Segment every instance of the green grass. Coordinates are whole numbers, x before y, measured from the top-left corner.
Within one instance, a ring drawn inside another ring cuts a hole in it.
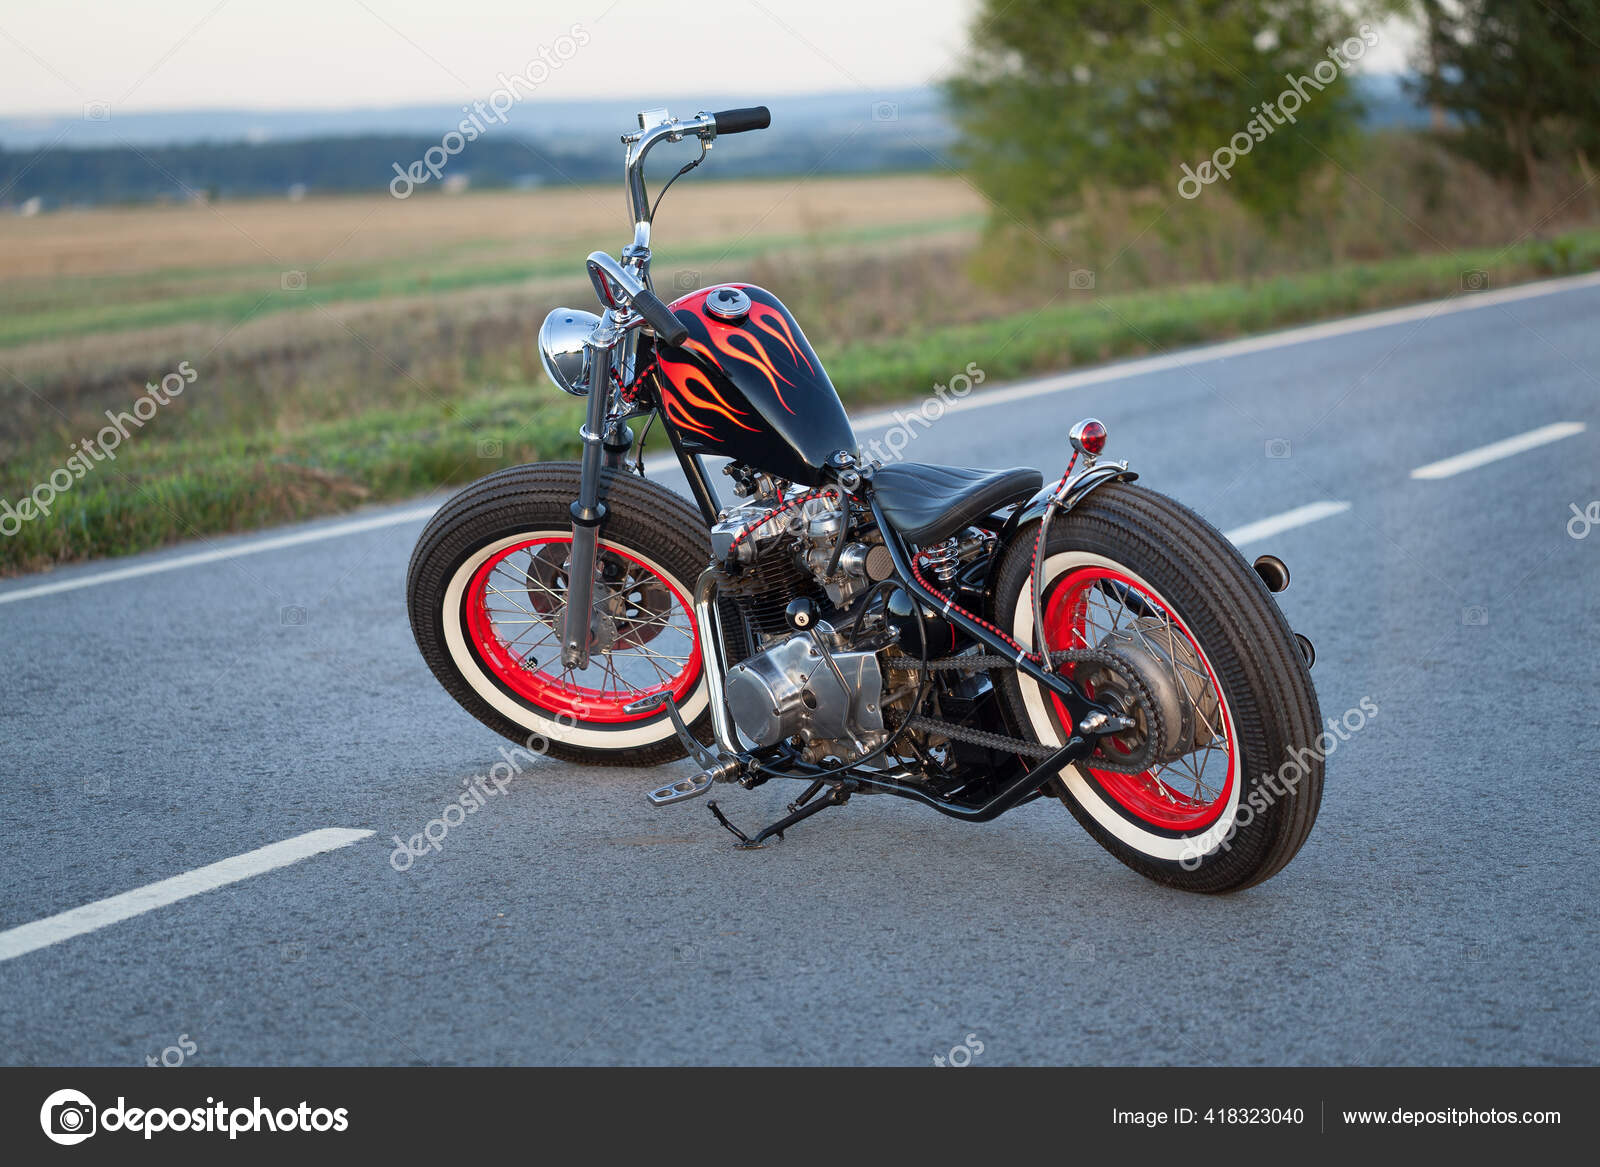
[[[1490,287],[1600,268],[1600,232],[1588,231],[1547,241],[1440,256],[1412,257],[1253,281],[1166,288],[1104,296],[1080,291],[1036,311],[849,348],[827,356],[829,370],[847,403],[868,403],[929,388],[976,360],[990,382],[1249,334],[1297,323],[1338,317],[1377,308],[1462,294],[1463,271],[1486,270]]]
[[[180,405],[172,407],[55,501],[51,516],[23,524],[17,534],[0,539],[0,574],[13,574],[73,560],[130,553],[189,537],[256,527],[337,512],[367,502],[399,499],[475,479],[503,465],[576,456],[580,404],[542,384],[481,389],[445,404],[403,409],[369,409],[342,421],[305,426],[285,434],[186,434]],[[1203,285],[1104,296],[1082,291],[1032,312],[830,350],[823,337],[819,347],[842,397],[851,407],[915,398],[975,361],[992,385],[1014,377],[1239,335],[1386,306],[1459,294],[1463,270],[1485,269],[1492,286],[1600,268],[1600,232],[1584,232],[1557,239],[1445,256],[1416,257],[1245,283]],[[0,497],[15,502],[64,461],[68,451],[52,444],[9,458],[0,474]]]

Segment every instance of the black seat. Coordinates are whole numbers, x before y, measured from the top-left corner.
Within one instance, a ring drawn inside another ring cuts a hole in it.
[[[954,535],[976,520],[1005,505],[1028,498],[1043,487],[1042,473],[1035,469],[984,470],[910,463],[895,463],[878,468],[872,480],[878,504],[889,523],[907,542],[926,547]]]

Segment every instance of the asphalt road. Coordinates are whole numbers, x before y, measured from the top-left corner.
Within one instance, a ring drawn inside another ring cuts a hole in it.
[[[1600,283],[1593,279],[1319,330],[973,396],[914,440],[906,456],[924,461],[1059,468],[1070,422],[1092,413],[1109,424],[1111,453],[1227,531],[1319,501],[1350,507],[1247,545],[1285,557],[1295,574],[1282,606],[1320,650],[1315,676],[1325,716],[1372,698],[1381,712],[1331,757],[1321,820],[1300,857],[1267,885],[1223,899],[1183,895],[1143,881],[1102,852],[1059,804],[1036,802],[987,826],[964,825],[899,800],[858,798],[760,853],[737,853],[700,801],[655,811],[643,799],[662,769],[589,770],[542,760],[401,874],[389,855],[499,758],[501,741],[457,708],[430,677],[411,641],[402,596],[417,504],[350,532],[349,520],[232,539],[0,585],[0,774],[0,1059],[10,1063],[140,1065],[150,1056],[201,1064],[926,1063],[977,1036],[977,1064],[1595,1063],[1600,1042],[1596,981],[1600,762],[1596,714],[1600,539],[1574,518],[1600,496]],[[325,827],[373,832],[359,841],[16,954],[21,927]],[[1411,477],[1423,465],[1563,421],[1588,430],[1443,477]],[[722,798],[740,824],[766,822],[795,791],[779,783]]]

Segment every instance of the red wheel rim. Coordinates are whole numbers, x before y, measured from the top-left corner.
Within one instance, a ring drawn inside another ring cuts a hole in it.
[[[1219,817],[1231,801],[1236,755],[1231,716],[1211,663],[1192,633],[1159,595],[1124,572],[1101,566],[1074,568],[1054,583],[1047,594],[1044,615],[1045,642],[1053,649],[1097,647],[1108,632],[1127,629],[1131,613],[1130,598],[1170,626],[1171,634],[1184,637],[1203,667],[1204,678],[1174,675],[1186,693],[1199,698],[1206,683],[1215,697],[1218,726],[1196,713],[1212,736],[1212,744],[1134,775],[1095,767],[1090,761],[1078,767],[1117,804],[1139,821],[1161,830],[1188,833],[1205,829]],[[1069,719],[1063,705],[1052,695],[1057,718],[1064,723]]]
[[[475,572],[464,594],[464,617],[471,644],[491,675],[509,691],[543,709],[587,723],[623,723],[657,717],[660,712],[626,713],[624,706],[667,690],[680,702],[686,699],[700,675],[701,655],[690,603],[675,583],[637,557],[604,542],[600,546],[601,580],[597,580],[595,604],[611,634],[611,647],[592,653],[590,664],[582,671],[561,667],[559,613],[564,611],[565,567],[571,535],[549,535],[518,541],[492,554]]]

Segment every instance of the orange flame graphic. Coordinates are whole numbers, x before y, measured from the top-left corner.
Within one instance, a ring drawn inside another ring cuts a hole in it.
[[[714,421],[696,414],[698,409],[724,417],[740,428],[753,433],[761,432],[757,429],[738,420],[745,412],[736,409],[722,396],[701,370],[691,364],[658,357],[658,364],[664,376],[661,383],[663,408],[674,423],[714,441],[722,441],[713,430]],[[709,359],[710,353],[697,341],[689,340],[685,347],[699,348]]]
[[[762,303],[752,300],[748,318],[758,327],[785,345],[789,352],[793,363],[797,366],[803,361],[808,371],[815,373],[814,369],[794,336],[787,319],[783,314]]]
[[[778,384],[779,379],[792,386],[792,382],[780,372],[758,338],[731,325],[712,319],[706,319],[709,334],[716,347],[728,356],[754,367],[767,379],[779,401],[790,413],[795,412],[788,405]],[[706,351],[707,356],[715,361],[715,357]],[[690,341],[688,346],[694,346],[696,342]]]

